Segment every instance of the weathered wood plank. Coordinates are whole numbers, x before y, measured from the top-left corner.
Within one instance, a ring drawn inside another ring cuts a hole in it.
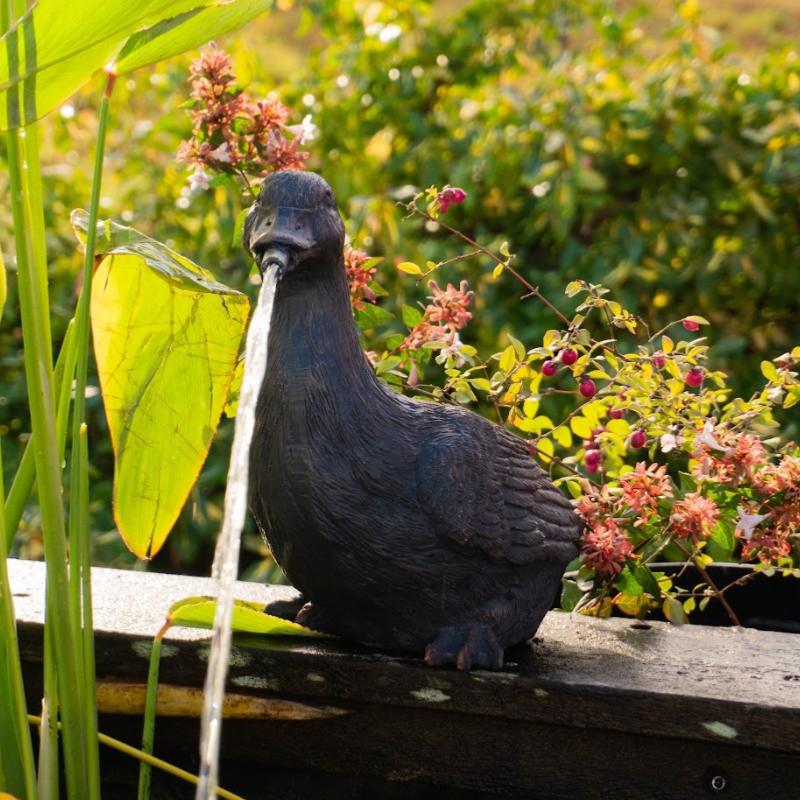
[[[375,779],[457,787],[472,791],[547,798],[604,797],[637,798],[704,796],[714,776],[724,776],[726,797],[791,797],[800,762],[800,637],[789,634],[586,618],[553,612],[543,624],[536,641],[513,652],[504,672],[462,674],[449,670],[431,670],[414,658],[372,652],[340,643],[237,637],[232,657],[228,691],[291,700],[314,709],[337,708],[337,716],[307,714],[304,721],[271,718],[228,721],[226,745],[234,762],[272,764],[289,773],[312,770]],[[160,628],[169,605],[183,597],[213,593],[213,583],[206,579],[98,569],[93,571],[98,672],[102,680],[145,682],[150,638]],[[11,578],[31,693],[38,691],[35,665],[41,658],[43,564],[11,562]],[[162,682],[179,687],[202,687],[208,648],[206,632],[184,629],[169,634],[162,659]],[[195,721],[161,718],[158,729],[158,743],[191,760],[197,739],[178,735]],[[292,596],[292,589],[240,583],[237,596],[261,602]],[[120,726],[119,715],[107,719]]]

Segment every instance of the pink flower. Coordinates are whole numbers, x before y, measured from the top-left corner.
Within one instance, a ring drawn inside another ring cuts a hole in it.
[[[441,214],[446,213],[451,205],[456,205],[460,204],[466,199],[467,195],[463,189],[456,187],[447,187],[439,193],[436,198],[439,208]]]
[[[702,539],[707,537],[718,519],[720,512],[715,502],[702,496],[699,491],[687,494],[681,499],[674,503],[670,519],[671,532],[678,538],[687,538]]]
[[[646,524],[648,520],[657,510],[659,499],[673,497],[673,491],[672,484],[667,474],[667,467],[654,464],[646,466],[644,462],[638,462],[633,471],[626,473],[620,477],[623,502],[633,510],[639,513],[639,517],[634,525]]]
[[[607,519],[598,522],[591,528],[584,533],[582,546],[583,562],[586,566],[596,569],[598,573],[606,575],[614,575],[619,573],[626,560],[632,557],[634,552],[633,547],[627,536],[614,519]]]
[[[422,319],[412,330],[401,345],[401,349],[410,350],[417,349],[426,343],[432,341],[441,341],[451,346],[455,345],[458,331],[464,328],[472,318],[472,314],[467,310],[474,297],[474,292],[470,290],[467,281],[461,281],[458,289],[448,282],[446,290],[441,289],[435,281],[431,280],[428,285],[434,293],[429,297],[430,302],[425,308]]]
[[[750,513],[751,509],[740,505],[737,510],[739,516],[736,522],[735,534],[748,541],[752,539],[754,530],[760,523],[769,518],[770,514],[756,514]]]
[[[258,175],[281,169],[302,169],[309,154],[300,150],[302,144],[311,139],[316,130],[308,115],[299,126],[286,126],[290,111],[277,100],[253,101],[237,87],[230,58],[225,52],[212,47],[203,51],[190,67],[192,108],[192,138],[180,144],[178,159],[199,167],[230,174],[247,173]],[[295,136],[289,140],[287,133]]]
[[[353,248],[349,243],[345,245],[344,254],[345,268],[350,291],[351,307],[358,312],[364,307],[364,300],[374,304],[376,298],[375,294],[369,285],[373,278],[376,271],[376,266],[365,266],[370,260],[369,255],[362,250]]]

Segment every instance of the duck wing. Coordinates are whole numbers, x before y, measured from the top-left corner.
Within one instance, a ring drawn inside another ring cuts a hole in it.
[[[582,525],[570,502],[552,483],[547,475],[532,459],[524,442],[501,428],[486,421],[461,414],[459,419],[422,444],[419,450],[416,470],[418,499],[437,533],[458,547],[481,552],[491,560],[519,565],[537,562],[567,563],[579,554],[577,544]]]

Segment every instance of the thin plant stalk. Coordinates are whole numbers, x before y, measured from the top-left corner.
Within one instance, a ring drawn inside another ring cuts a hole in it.
[[[158,684],[161,650],[163,638],[170,626],[167,621],[154,638],[150,656],[146,697],[143,723],[142,744],[141,751],[149,756],[153,754],[157,705]],[[148,760],[141,760],[140,767],[137,800],[149,800],[150,796],[152,766]]]
[[[2,529],[2,518],[0,518],[0,640],[3,646],[3,652],[0,661],[4,666],[4,673],[0,678],[0,695],[3,711],[0,721],[0,752],[3,762],[3,775],[0,779],[0,786],[7,787],[9,791],[32,800],[36,797],[36,775],[33,750],[27,718],[27,711],[12,594],[7,568],[7,550],[5,546],[6,538]],[[4,490],[0,479],[0,507],[2,507]],[[2,475],[2,456],[0,452],[0,475]]]
[[[100,772],[97,742],[97,720],[95,698],[94,645],[92,620],[88,496],[89,490],[87,436],[85,420],[85,399],[88,369],[90,332],[89,317],[99,203],[110,99],[116,77],[114,72],[108,71],[99,114],[97,139],[90,200],[81,289],[75,316],[76,353],[70,474],[70,498],[69,527],[71,554],[71,606],[75,629],[80,632],[82,657],[81,662],[84,693],[83,709],[85,750],[87,755],[88,800],[100,800]]]
[[[7,135],[8,168],[17,260],[19,297],[23,333],[25,368],[33,434],[36,441],[34,456],[42,521],[43,541],[47,566],[47,618],[52,627],[61,701],[59,708],[64,725],[63,736],[68,794],[72,798],[86,797],[87,779],[82,734],[83,728],[80,675],[76,635],[69,612],[69,585],[60,462],[58,450],[49,318],[49,305],[46,301],[46,261],[42,259],[43,247],[33,239],[40,233],[43,241],[41,197],[41,176],[37,159],[28,163],[25,158],[25,139],[37,135],[36,125],[32,125],[23,130],[11,130]],[[8,99],[14,113],[11,118],[17,117],[19,95],[10,91]]]
[[[200,780],[197,776],[161,759],[145,753],[124,742],[102,733],[98,733],[97,738],[100,743],[136,759],[147,762],[153,766],[184,781],[197,785]],[[217,787],[215,791],[216,795],[226,800],[245,800],[241,797],[230,791]],[[39,725],[42,719],[34,715],[28,715],[28,720],[31,724]]]
[[[93,623],[93,609],[91,587],[91,572],[89,538],[89,480],[88,429],[84,422],[79,433],[79,455],[80,477],[78,488],[78,500],[79,514],[77,530],[79,534],[77,552],[72,557],[80,562],[81,628],[81,645],[83,649],[84,687],[84,711],[86,747],[89,763],[89,800],[99,800],[101,795],[99,749],[97,743],[97,719],[95,657]]]

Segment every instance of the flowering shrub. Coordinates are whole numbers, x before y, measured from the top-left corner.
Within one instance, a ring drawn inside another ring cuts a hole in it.
[[[190,66],[191,95],[192,139],[182,142],[177,158],[195,166],[189,181],[193,189],[208,189],[210,181],[208,170],[216,173],[260,176],[272,171],[287,169],[303,169],[309,153],[301,150],[302,145],[317,135],[309,114],[300,125],[287,125],[291,111],[277,100],[253,100],[237,86],[230,57],[223,51],[212,46],[204,51]]]
[[[508,272],[558,320],[537,346],[529,347],[510,335],[508,347],[484,360],[458,336],[472,318],[474,295],[465,281],[443,290],[430,278],[431,302],[422,310],[402,308],[407,335],[388,334],[383,352],[372,359],[378,373],[400,386],[444,402],[480,404],[493,411],[498,421],[528,437],[531,452],[571,494],[586,524],[580,559],[564,586],[563,607],[606,616],[614,609],[639,617],[656,607],[677,623],[716,596],[735,622],[736,614],[705,569],[713,561],[748,560],[755,568],[738,582],[744,582],[760,571],[777,569],[800,578],[800,446],[780,441],[774,408],[790,409],[800,402],[800,346],[761,366],[766,384],[748,399],[730,397],[725,374],[709,366],[706,337],[692,337],[710,324],[704,317],[692,314],[651,333],[646,323],[610,297],[606,287],[578,280],[567,284],[566,293],[577,304],[571,317],[566,316],[513,268],[514,256],[506,244],[495,254],[443,221],[442,193],[433,187],[406,205],[409,214],[440,225],[466,242],[473,250],[446,263],[479,256],[492,258],[495,280]],[[674,586],[672,575],[649,568],[656,556],[694,565],[704,581],[689,592]],[[399,270],[422,279],[442,268],[444,263],[428,263],[425,270],[412,262],[402,262]],[[427,374],[431,360],[445,369],[442,382]]]
[[[645,321],[612,298],[607,287],[579,279],[567,283],[566,294],[576,306],[568,316],[517,270],[507,242],[493,252],[446,222],[449,212],[468,198],[463,188],[447,186],[418,193],[404,206],[409,216],[423,219],[428,230],[443,230],[461,239],[470,250],[440,261],[398,263],[398,271],[427,283],[428,303],[400,307],[405,332],[374,333],[395,319],[377,300],[387,293],[376,280],[377,259],[348,244],[344,257],[354,316],[373,349],[366,352],[378,375],[396,387],[438,401],[477,406],[528,439],[530,452],[571,495],[586,524],[580,557],[564,581],[562,607],[602,616],[617,610],[638,617],[657,607],[675,623],[717,597],[735,623],[736,614],[705,568],[714,561],[747,560],[754,566],[737,584],[766,569],[800,576],[800,447],[780,442],[774,408],[790,409],[800,401],[800,347],[760,366],[767,383],[748,399],[730,397],[726,374],[709,366],[707,338],[695,335],[711,324],[705,317],[691,313],[652,332]],[[220,173],[265,171],[282,166],[268,151],[285,129],[286,110],[270,115],[276,126],[262,151],[248,132],[242,143],[226,124],[240,112],[262,117],[232,89],[228,61],[212,50],[194,65],[195,139],[184,149],[205,168]],[[509,334],[506,348],[485,358],[460,337],[475,315],[476,296],[466,280],[441,286],[431,275],[452,264],[475,258],[491,259],[493,282],[508,274],[525,289],[524,300],[536,300],[556,322],[533,348]],[[690,593],[677,586],[672,575],[650,568],[657,557],[694,565],[703,580]],[[218,158],[219,148],[238,155],[229,162]]]

